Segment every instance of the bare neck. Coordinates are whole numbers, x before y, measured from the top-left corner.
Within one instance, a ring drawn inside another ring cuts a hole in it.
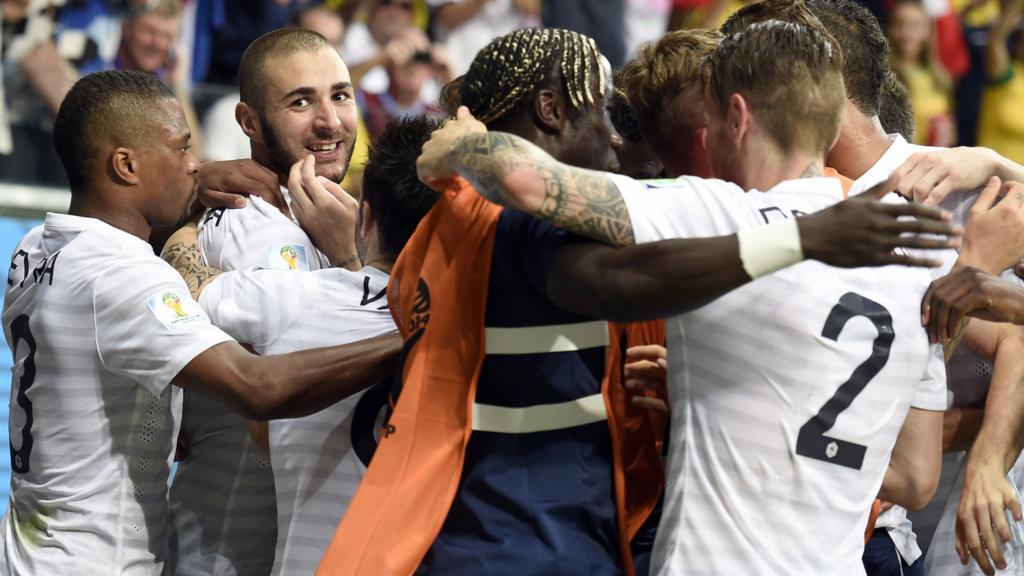
[[[150,224],[142,215],[127,204],[114,201],[102,193],[93,191],[77,191],[72,197],[68,213],[74,216],[94,218],[148,242],[152,229]]]
[[[839,137],[827,156],[826,163],[846,177],[856,180],[862,176],[879,161],[892,144],[877,116],[866,116],[847,100],[844,112]]]
[[[744,150],[739,160],[742,167],[741,176],[736,179],[736,183],[746,190],[767,191],[783,181],[822,175],[824,163],[820,155],[803,152],[782,153],[772,144],[762,142],[753,145],[758,150]]]

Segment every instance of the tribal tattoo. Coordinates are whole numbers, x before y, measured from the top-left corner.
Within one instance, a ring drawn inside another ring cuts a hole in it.
[[[222,271],[205,265],[199,247],[197,238],[190,238],[181,239],[178,232],[174,234],[160,256],[173,267],[184,279],[193,297],[197,299],[205,286],[222,273]]]
[[[627,207],[616,185],[606,173],[569,166],[556,160],[540,148],[521,138],[507,133],[488,132],[469,134],[460,138],[448,157],[452,167],[469,180],[480,194],[495,203],[516,208],[522,207],[519,199],[528,195],[524,190],[532,182],[543,182],[543,197],[539,206],[526,210],[533,215],[574,233],[613,246],[634,245],[634,235]],[[515,179],[515,189],[509,189],[509,176],[517,173],[527,177]]]

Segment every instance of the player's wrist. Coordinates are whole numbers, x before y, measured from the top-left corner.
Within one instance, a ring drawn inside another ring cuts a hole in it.
[[[799,225],[794,217],[760,226],[743,229],[737,233],[740,259],[745,271],[754,280],[804,260],[804,253]]]

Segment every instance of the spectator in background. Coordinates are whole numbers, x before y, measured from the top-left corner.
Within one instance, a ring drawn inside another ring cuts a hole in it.
[[[426,0],[432,9],[431,21],[436,40],[445,47],[451,56],[453,73],[460,75],[465,73],[477,53],[492,40],[516,29],[540,26],[540,0]]]
[[[345,37],[345,24],[340,15],[321,4],[314,4],[300,10],[295,14],[294,22],[297,27],[316,32],[322,35],[330,45],[340,51]]]
[[[355,21],[349,26],[341,54],[349,65],[353,82],[357,87],[373,93],[381,93],[388,89],[387,65],[395,59],[402,52],[403,36],[407,31],[417,29],[417,4],[412,0],[363,0],[367,7],[366,23]],[[428,85],[422,97],[428,101],[434,101],[440,89],[438,85]]]
[[[997,19],[990,30],[989,42],[986,51],[986,70],[988,83],[983,96],[978,134],[978,144],[992,149],[1018,163],[1024,162],[1024,116],[1019,112],[1024,99],[1024,36],[1019,29],[1023,0],[1008,0],[1003,6],[1002,17]]]
[[[145,2],[125,18],[122,25],[122,40],[116,59],[113,64],[114,69],[142,71],[155,74],[169,86],[174,86],[184,77],[177,68],[175,45],[179,37],[180,30],[181,0],[157,0],[153,2]]]
[[[950,76],[936,59],[932,44],[933,24],[921,0],[896,0],[889,13],[886,30],[890,43],[890,59],[893,70],[908,89],[915,114],[915,142],[919,144],[945,147],[954,146],[957,140],[955,123],[952,113],[952,84]]]
[[[432,45],[424,33],[414,28],[409,28],[392,42],[386,69],[388,84],[386,91],[372,92],[360,88],[357,93],[357,102],[370,137],[375,138],[382,133],[390,120],[407,116],[424,115],[432,117],[443,117],[442,113],[433,100],[423,99],[424,86],[431,80],[446,83],[453,79],[447,53],[441,46]]]

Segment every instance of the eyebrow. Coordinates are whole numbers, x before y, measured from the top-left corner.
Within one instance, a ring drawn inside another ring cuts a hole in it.
[[[316,94],[316,89],[312,87],[299,87],[288,92],[280,99],[283,101],[288,100],[296,96],[310,96]],[[346,89],[350,89],[354,85],[349,81],[343,81],[335,84],[331,86],[331,92],[335,92]]]

